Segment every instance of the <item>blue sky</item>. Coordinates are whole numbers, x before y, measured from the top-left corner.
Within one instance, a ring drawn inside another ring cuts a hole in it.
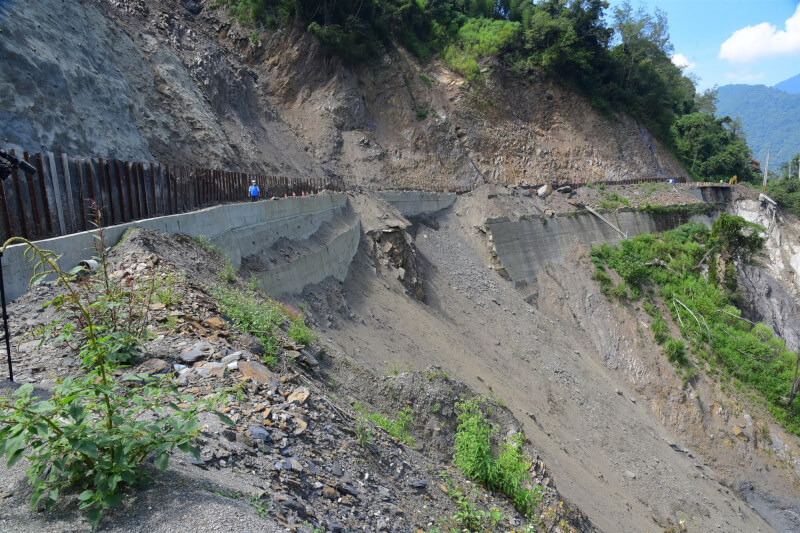
[[[800,73],[800,0],[629,0],[634,10],[641,7],[652,14],[656,6],[667,14],[670,36],[675,55],[673,63],[687,63],[686,72],[696,76],[698,89],[704,90],[712,87],[736,83],[774,85]],[[610,20],[614,7],[621,5],[623,0],[610,0],[611,6],[607,11]]]

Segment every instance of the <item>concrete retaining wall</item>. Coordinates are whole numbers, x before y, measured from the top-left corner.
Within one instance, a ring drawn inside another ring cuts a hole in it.
[[[202,235],[227,252],[234,267],[239,268],[243,249],[247,255],[270,246],[280,237],[302,241],[317,232],[321,226],[339,211],[347,209],[347,196],[342,194],[325,194],[317,196],[285,199],[218,206],[190,213],[161,217],[104,228],[107,245],[116,244],[127,229],[133,227],[143,227],[171,234],[182,233],[192,236]],[[305,268],[276,275],[276,279],[295,290],[330,275],[343,279],[357,248],[360,231],[360,226],[355,231],[351,230],[333,240],[321,256],[305,258]],[[82,260],[93,256],[94,239],[90,231],[62,237],[37,241],[37,246],[61,255],[60,265],[67,270],[74,267]],[[26,292],[34,265],[23,258],[24,244],[8,247],[3,256],[3,271],[7,301],[13,300]],[[314,281],[305,281],[307,276]]]
[[[456,193],[444,193],[413,191],[382,191],[379,194],[382,199],[391,205],[407,217],[411,217],[423,214],[431,214],[444,209],[448,208],[453,205],[457,197]]]
[[[585,212],[576,216],[548,218],[535,218],[516,221],[498,220],[490,220],[485,224],[490,230],[499,261],[513,282],[523,281],[532,282],[538,270],[548,263],[562,264],[568,251],[579,243],[589,243],[593,245],[619,242],[622,238],[617,231],[593,215]],[[631,237],[643,233],[665,231],[676,227],[690,220],[689,213],[656,214],[634,211],[625,211],[614,213],[606,213],[602,216]],[[711,221],[707,216],[690,218],[710,225]]]
[[[294,261],[271,268],[267,271],[255,275],[259,282],[259,287],[267,294],[274,297],[290,294],[300,293],[306,285],[320,282],[328,276],[332,276],[342,282],[347,275],[350,264],[358,248],[361,234],[361,223],[355,218],[355,223],[343,232],[335,236],[324,247],[302,254]]]

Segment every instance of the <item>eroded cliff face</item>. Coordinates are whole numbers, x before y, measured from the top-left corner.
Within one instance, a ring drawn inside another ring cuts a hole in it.
[[[127,1],[88,0],[80,2],[10,0],[0,7],[1,50],[5,64],[0,79],[0,96],[6,104],[0,114],[4,144],[28,150],[181,163],[270,172],[295,177],[341,176],[347,184],[373,187],[450,188],[489,182],[528,184],[686,176],[672,156],[630,117],[601,118],[583,99],[545,80],[520,80],[495,64],[480,82],[467,82],[434,61],[422,65],[403,50],[393,49],[371,65],[352,68],[329,56],[312,37],[296,28],[261,33],[258,40],[250,39],[251,29],[240,26],[212,2]],[[20,21],[32,21],[37,31],[29,31]]]
[[[742,300],[743,308],[749,319],[767,324],[785,341],[789,349],[796,351],[800,348],[800,327],[796,319],[800,310],[800,280],[796,274],[800,269],[800,246],[797,239],[800,234],[800,221],[795,217],[779,210],[767,197],[761,196],[756,190],[739,188],[739,195],[731,205],[730,212],[765,227],[766,244],[763,256],[752,265],[745,265],[738,268],[739,286],[744,296]]]

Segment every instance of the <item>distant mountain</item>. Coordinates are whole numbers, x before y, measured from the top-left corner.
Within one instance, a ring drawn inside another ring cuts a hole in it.
[[[717,117],[728,116],[740,119],[747,138],[748,144],[753,151],[753,156],[763,164],[770,148],[770,168],[776,169],[778,165],[790,160],[794,154],[800,152],[800,94],[789,94],[783,90],[762,85],[726,85],[718,88]],[[800,78],[796,77],[781,83],[787,83]]]
[[[774,88],[781,90],[787,93],[794,94],[800,94],[800,73],[798,75],[783,81],[775,85]]]

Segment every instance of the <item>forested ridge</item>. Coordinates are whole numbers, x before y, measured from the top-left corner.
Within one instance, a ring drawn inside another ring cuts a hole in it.
[[[424,62],[437,55],[447,66],[470,80],[481,77],[484,63],[491,59],[522,77],[545,76],[584,95],[602,113],[627,112],[645,124],[660,140],[672,149],[695,178],[706,180],[729,179],[733,174],[746,181],[756,180],[744,134],[735,121],[714,115],[715,94],[698,94],[694,82],[670,61],[672,50],[665,13],[656,8],[653,14],[632,8],[628,2],[612,10],[605,0],[217,0],[218,5],[227,7],[242,23],[253,26],[252,40],[259,39],[260,32],[287,25],[298,25],[313,34],[326,50],[352,65],[371,61],[398,43]]]

